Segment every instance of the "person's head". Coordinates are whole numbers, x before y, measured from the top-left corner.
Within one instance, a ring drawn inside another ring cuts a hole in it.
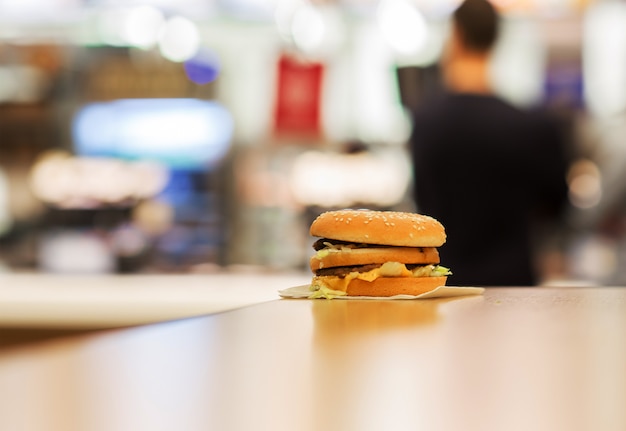
[[[499,22],[499,16],[494,6],[487,0],[464,0],[453,14],[452,20],[454,36],[458,38],[457,42],[461,44],[463,48],[470,52],[477,54],[484,54],[489,53],[494,46],[498,38]]]
[[[493,5],[487,0],[464,0],[452,15],[452,31],[441,61],[443,77],[447,87],[453,91],[479,93],[492,92],[488,66],[491,53],[497,41],[499,26],[499,16]]]

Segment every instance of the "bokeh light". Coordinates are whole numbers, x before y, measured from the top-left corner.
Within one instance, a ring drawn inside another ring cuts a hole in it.
[[[583,43],[582,50],[585,81],[585,96],[589,107],[592,112],[600,116],[613,115],[623,112],[626,108],[626,25],[626,4],[619,2],[600,2],[589,8],[583,23]]]
[[[103,10],[97,15],[96,28],[97,33],[103,43],[113,46],[123,46],[127,44],[125,37],[125,25],[128,15],[128,10],[123,8],[110,8],[112,9]]]
[[[582,159],[573,163],[569,171],[567,179],[569,187],[569,198],[572,205],[579,208],[584,209],[591,208],[599,204],[602,197],[602,185],[600,169],[594,162],[588,159]]]
[[[197,84],[201,85],[209,83],[215,80],[218,76],[220,72],[220,64],[217,56],[213,51],[206,49],[201,49],[191,58],[184,62],[184,69],[186,74],[191,81]]]
[[[148,49],[154,46],[157,42],[159,32],[165,21],[163,13],[159,10],[150,6],[139,6],[130,10],[125,20],[125,34],[127,42],[131,45],[139,48]]]
[[[162,55],[169,60],[175,62],[183,62],[193,57],[197,52],[199,48],[200,42],[199,32],[196,25],[188,19],[181,16],[175,16],[166,21],[161,30],[158,43],[159,49]]]
[[[92,232],[86,232],[63,230],[45,235],[41,240],[37,253],[37,259],[41,270],[47,273],[73,273],[102,274],[114,272],[116,265],[114,256],[105,239]]]
[[[349,154],[315,151],[308,151],[299,156],[294,162],[290,182],[295,199],[301,204],[325,207],[348,207],[356,204],[382,206],[389,206],[397,204],[403,199],[408,187],[410,175],[410,169],[405,158],[394,152],[362,152]]]
[[[294,42],[302,51],[313,51],[319,48],[324,39],[326,28],[324,18],[321,12],[315,7],[311,5],[304,5],[297,9],[293,16],[291,27]]]
[[[377,11],[377,17],[380,29],[387,43],[396,51],[402,54],[412,54],[416,53],[425,45],[428,35],[428,28],[424,16],[416,6],[406,0],[382,0]]]
[[[128,162],[116,159],[100,157],[77,157],[63,151],[52,151],[42,155],[32,167],[30,175],[30,185],[35,196],[44,202],[60,208],[95,208],[103,206],[116,206],[132,204],[142,199],[153,197],[163,190],[167,183],[168,177],[167,171],[162,165],[146,162]]]

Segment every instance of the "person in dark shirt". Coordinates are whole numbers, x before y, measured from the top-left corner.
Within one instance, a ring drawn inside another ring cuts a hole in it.
[[[414,193],[418,211],[435,217],[446,227],[448,241],[440,250],[442,264],[450,267],[453,273],[448,283],[458,285],[501,286],[532,286],[539,282],[533,255],[533,220],[538,213],[556,215],[565,204],[567,196],[565,147],[561,129],[549,117],[517,108],[495,95],[489,83],[489,57],[498,35],[498,13],[487,0],[466,0],[453,13],[452,32],[441,63],[445,92],[439,97],[422,104],[414,116],[411,145],[415,179]]]

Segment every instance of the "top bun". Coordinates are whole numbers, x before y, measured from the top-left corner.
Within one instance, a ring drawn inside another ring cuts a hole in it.
[[[414,247],[438,247],[444,244],[446,240],[445,230],[441,223],[429,216],[413,213],[386,211],[360,210],[341,210],[322,213],[315,219],[310,228],[310,235],[318,237],[357,243]]]

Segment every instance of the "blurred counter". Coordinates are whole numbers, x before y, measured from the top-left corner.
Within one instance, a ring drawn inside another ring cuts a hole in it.
[[[173,275],[71,275],[19,274],[0,274],[0,327],[11,328],[83,329],[110,328],[172,320],[220,312],[279,298],[277,290],[310,282],[310,275],[302,273],[229,273]]]
[[[154,288],[154,297],[175,304],[167,290],[181,289],[179,310],[191,314],[267,301],[227,312],[136,327],[93,331],[49,331],[0,328],[0,430],[97,431],[200,431],[204,430],[341,431],[415,430],[516,431],[623,431],[626,427],[626,288],[490,288],[483,295],[460,298],[405,301],[341,300],[270,300],[279,286],[300,281],[299,277],[216,276],[212,277],[97,278],[83,288],[107,292],[118,289],[140,295]],[[12,289],[63,289],[61,279],[30,277],[17,279]],[[120,303],[121,316],[126,314],[127,303]]]

